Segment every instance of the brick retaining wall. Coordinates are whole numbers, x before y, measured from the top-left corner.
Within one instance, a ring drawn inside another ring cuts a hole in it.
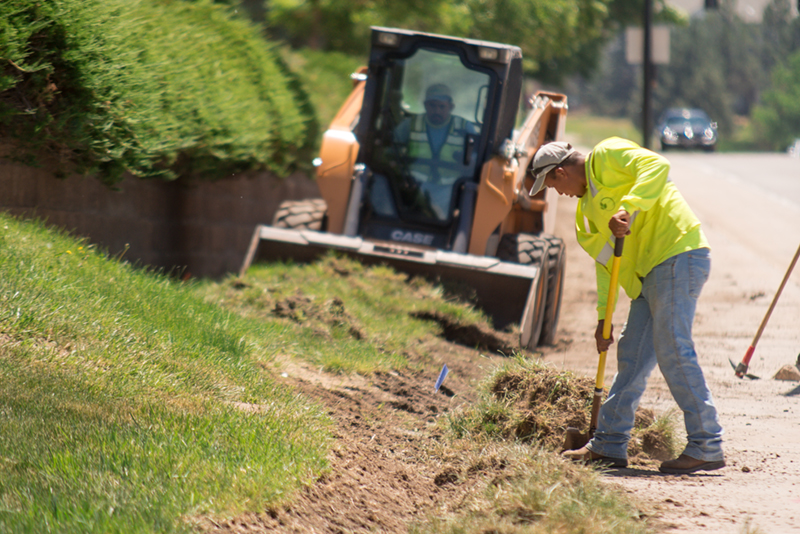
[[[320,197],[316,183],[299,173],[282,180],[264,172],[239,175],[217,182],[180,179],[174,182],[142,180],[128,175],[118,186],[118,190],[111,190],[95,178],[75,175],[64,179],[56,178],[46,165],[41,168],[31,167],[2,158],[11,150],[8,145],[0,148],[0,210],[24,217],[35,217],[84,237],[115,255],[128,248],[124,257],[130,261],[171,270],[178,269],[193,276],[216,277],[239,271],[256,224],[269,223],[282,200]]]

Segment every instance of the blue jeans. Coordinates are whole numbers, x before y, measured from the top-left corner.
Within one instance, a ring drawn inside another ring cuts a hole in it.
[[[683,412],[688,441],[684,453],[693,458],[705,461],[718,461],[724,458],[721,444],[723,431],[718,421],[717,412],[699,364],[692,339],[692,328],[697,300],[710,272],[710,254],[707,248],[682,253],[666,260],[654,268],[643,280],[641,295],[632,301],[627,322],[620,334],[618,348],[618,369],[607,398],[600,410],[596,433],[588,445],[589,449],[604,456],[615,458],[625,458],[636,411],[648,378],[657,363],[675,400]]]

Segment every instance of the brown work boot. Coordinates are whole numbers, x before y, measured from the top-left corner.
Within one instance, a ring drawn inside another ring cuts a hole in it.
[[[671,474],[689,474],[698,471],[708,471],[720,469],[726,465],[724,460],[714,461],[704,461],[693,458],[685,454],[681,454],[677,459],[666,461],[662,463],[659,469],[661,472]]]
[[[564,451],[562,454],[563,457],[577,463],[586,463],[606,467],[619,468],[623,468],[627,467],[628,463],[627,459],[621,458],[614,458],[603,456],[590,450],[585,446],[579,449]]]

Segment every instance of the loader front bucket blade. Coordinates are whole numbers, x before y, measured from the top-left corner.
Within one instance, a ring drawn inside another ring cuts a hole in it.
[[[397,243],[368,241],[361,238],[313,231],[276,228],[260,224],[255,231],[247,255],[240,271],[242,276],[253,263],[268,261],[281,261],[310,262],[332,250],[348,255],[367,265],[385,264],[400,272],[433,280],[447,280],[465,284],[474,290],[478,306],[491,318],[494,328],[501,331],[513,324],[519,324],[530,299],[534,298],[536,292],[530,289],[540,281],[541,270],[538,266],[524,265],[502,261],[497,258],[408,247]],[[521,338],[528,339],[532,337],[530,332],[522,332]]]

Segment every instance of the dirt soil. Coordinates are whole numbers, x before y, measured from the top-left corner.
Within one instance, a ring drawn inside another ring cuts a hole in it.
[[[656,530],[673,533],[779,533],[800,531],[800,382],[772,379],[781,367],[794,363],[800,348],[800,282],[789,283],[761,340],[750,368],[761,380],[737,379],[728,360],[741,360],[778,287],[796,245],[775,242],[776,249],[790,252],[766,259],[751,252],[743,236],[732,231],[734,221],[728,221],[711,206],[702,205],[697,211],[713,247],[713,272],[699,303],[695,326],[695,342],[724,427],[727,468],[715,472],[680,476],[661,475],[654,463],[608,473],[604,480],[634,497]],[[492,476],[492,466],[466,479],[457,459],[443,456],[437,418],[476,397],[476,386],[504,357],[441,339],[426,347],[433,355],[424,372],[394,372],[371,377],[327,375],[295,361],[278,362],[278,374],[325,407],[337,423],[329,473],[307,488],[296,500],[282,507],[223,521],[204,518],[200,526],[204,532],[250,533],[255,532],[318,533],[372,532],[406,532],[412,522],[453,509],[487,476]],[[559,235],[565,238],[569,257],[558,344],[544,349],[540,357],[555,366],[593,377],[597,360],[592,338],[596,322],[593,262],[576,246],[572,230],[575,202],[565,198],[558,207]],[[658,370],[654,372],[641,405],[661,413],[677,408]],[[703,196],[702,185],[679,185],[691,203]],[[627,313],[627,300],[623,295],[614,318],[618,333]],[[433,391],[440,367],[446,363],[450,371],[440,392]],[[613,348],[606,372],[608,386],[616,369]],[[751,195],[750,206],[760,200]]]

